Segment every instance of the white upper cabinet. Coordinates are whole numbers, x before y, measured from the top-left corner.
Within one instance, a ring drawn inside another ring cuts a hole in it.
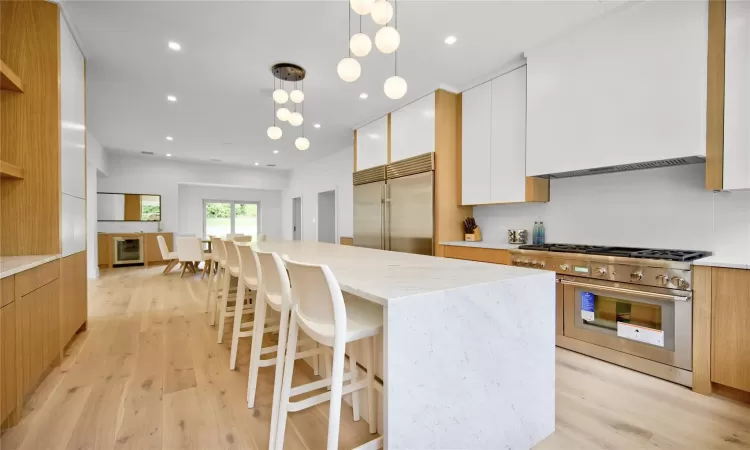
[[[435,142],[435,94],[432,93],[402,108],[391,113],[391,163],[425,153],[434,152]]]
[[[490,81],[462,93],[462,205],[474,205],[491,203],[491,120],[492,108],[491,82]]]
[[[362,127],[357,130],[357,151],[356,155],[357,161],[356,169],[358,171],[381,165],[387,164],[388,152],[388,130],[387,115]]]
[[[618,165],[697,156],[706,157],[707,41],[707,1],[675,2],[652,1],[629,4],[610,14],[578,28],[542,48],[527,53],[528,75],[528,97],[526,175],[533,176]]]
[[[84,59],[72,35],[64,18],[61,13],[60,22],[60,74],[61,128],[61,185],[63,193],[83,199],[85,195],[85,96]]]
[[[526,148],[526,67],[523,66],[491,81],[492,112],[491,117],[491,203],[507,203],[524,202],[526,198],[525,164]]]
[[[725,65],[724,144],[723,189],[750,189],[750,2],[742,1],[727,1],[726,6],[726,42]]]

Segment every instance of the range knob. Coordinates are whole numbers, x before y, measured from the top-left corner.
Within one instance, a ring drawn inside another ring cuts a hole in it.
[[[643,279],[643,275],[642,272],[638,271],[634,271],[636,272],[631,273],[630,276],[631,281],[636,282],[634,281],[639,281]]]
[[[607,272],[605,268],[604,267],[600,267],[598,268],[597,268],[596,272],[599,276],[603,276],[606,275]]]
[[[531,261],[529,260],[524,260],[522,263],[523,266],[528,267],[531,265]]]
[[[533,267],[537,267],[538,265],[538,261],[534,260],[531,262],[531,266]]]
[[[669,282],[669,280],[668,276],[663,274],[660,274],[656,276],[656,278],[657,282],[661,284],[666,286]]]
[[[563,271],[568,271],[569,269],[569,265],[567,264],[562,264],[558,267]]]
[[[544,262],[546,261],[541,261],[538,263],[538,267],[541,268],[545,268],[546,263]]]
[[[521,264],[521,260],[519,259],[514,259],[513,261],[513,265],[519,265]]]
[[[687,288],[687,284],[685,279],[676,276],[671,278],[671,283],[681,289]]]

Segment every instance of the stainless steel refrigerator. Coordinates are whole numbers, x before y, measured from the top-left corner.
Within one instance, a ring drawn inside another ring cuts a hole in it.
[[[353,176],[354,192],[354,245],[371,248],[429,255],[433,255],[434,226],[434,153],[429,153],[386,165],[355,172]]]

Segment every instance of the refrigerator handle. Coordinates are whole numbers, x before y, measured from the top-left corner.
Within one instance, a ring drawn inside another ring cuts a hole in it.
[[[390,185],[386,184],[385,187],[385,236],[385,250],[391,250],[391,238],[390,234],[391,220],[391,216],[390,189]]]
[[[381,249],[385,250],[385,190],[387,185],[383,184],[381,187],[381,245]]]

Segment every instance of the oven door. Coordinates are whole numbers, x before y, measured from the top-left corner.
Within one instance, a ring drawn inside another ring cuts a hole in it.
[[[561,280],[564,292],[564,332],[565,336],[687,370],[692,370],[692,299],[689,292],[640,286],[597,280],[582,280],[564,276]]]

